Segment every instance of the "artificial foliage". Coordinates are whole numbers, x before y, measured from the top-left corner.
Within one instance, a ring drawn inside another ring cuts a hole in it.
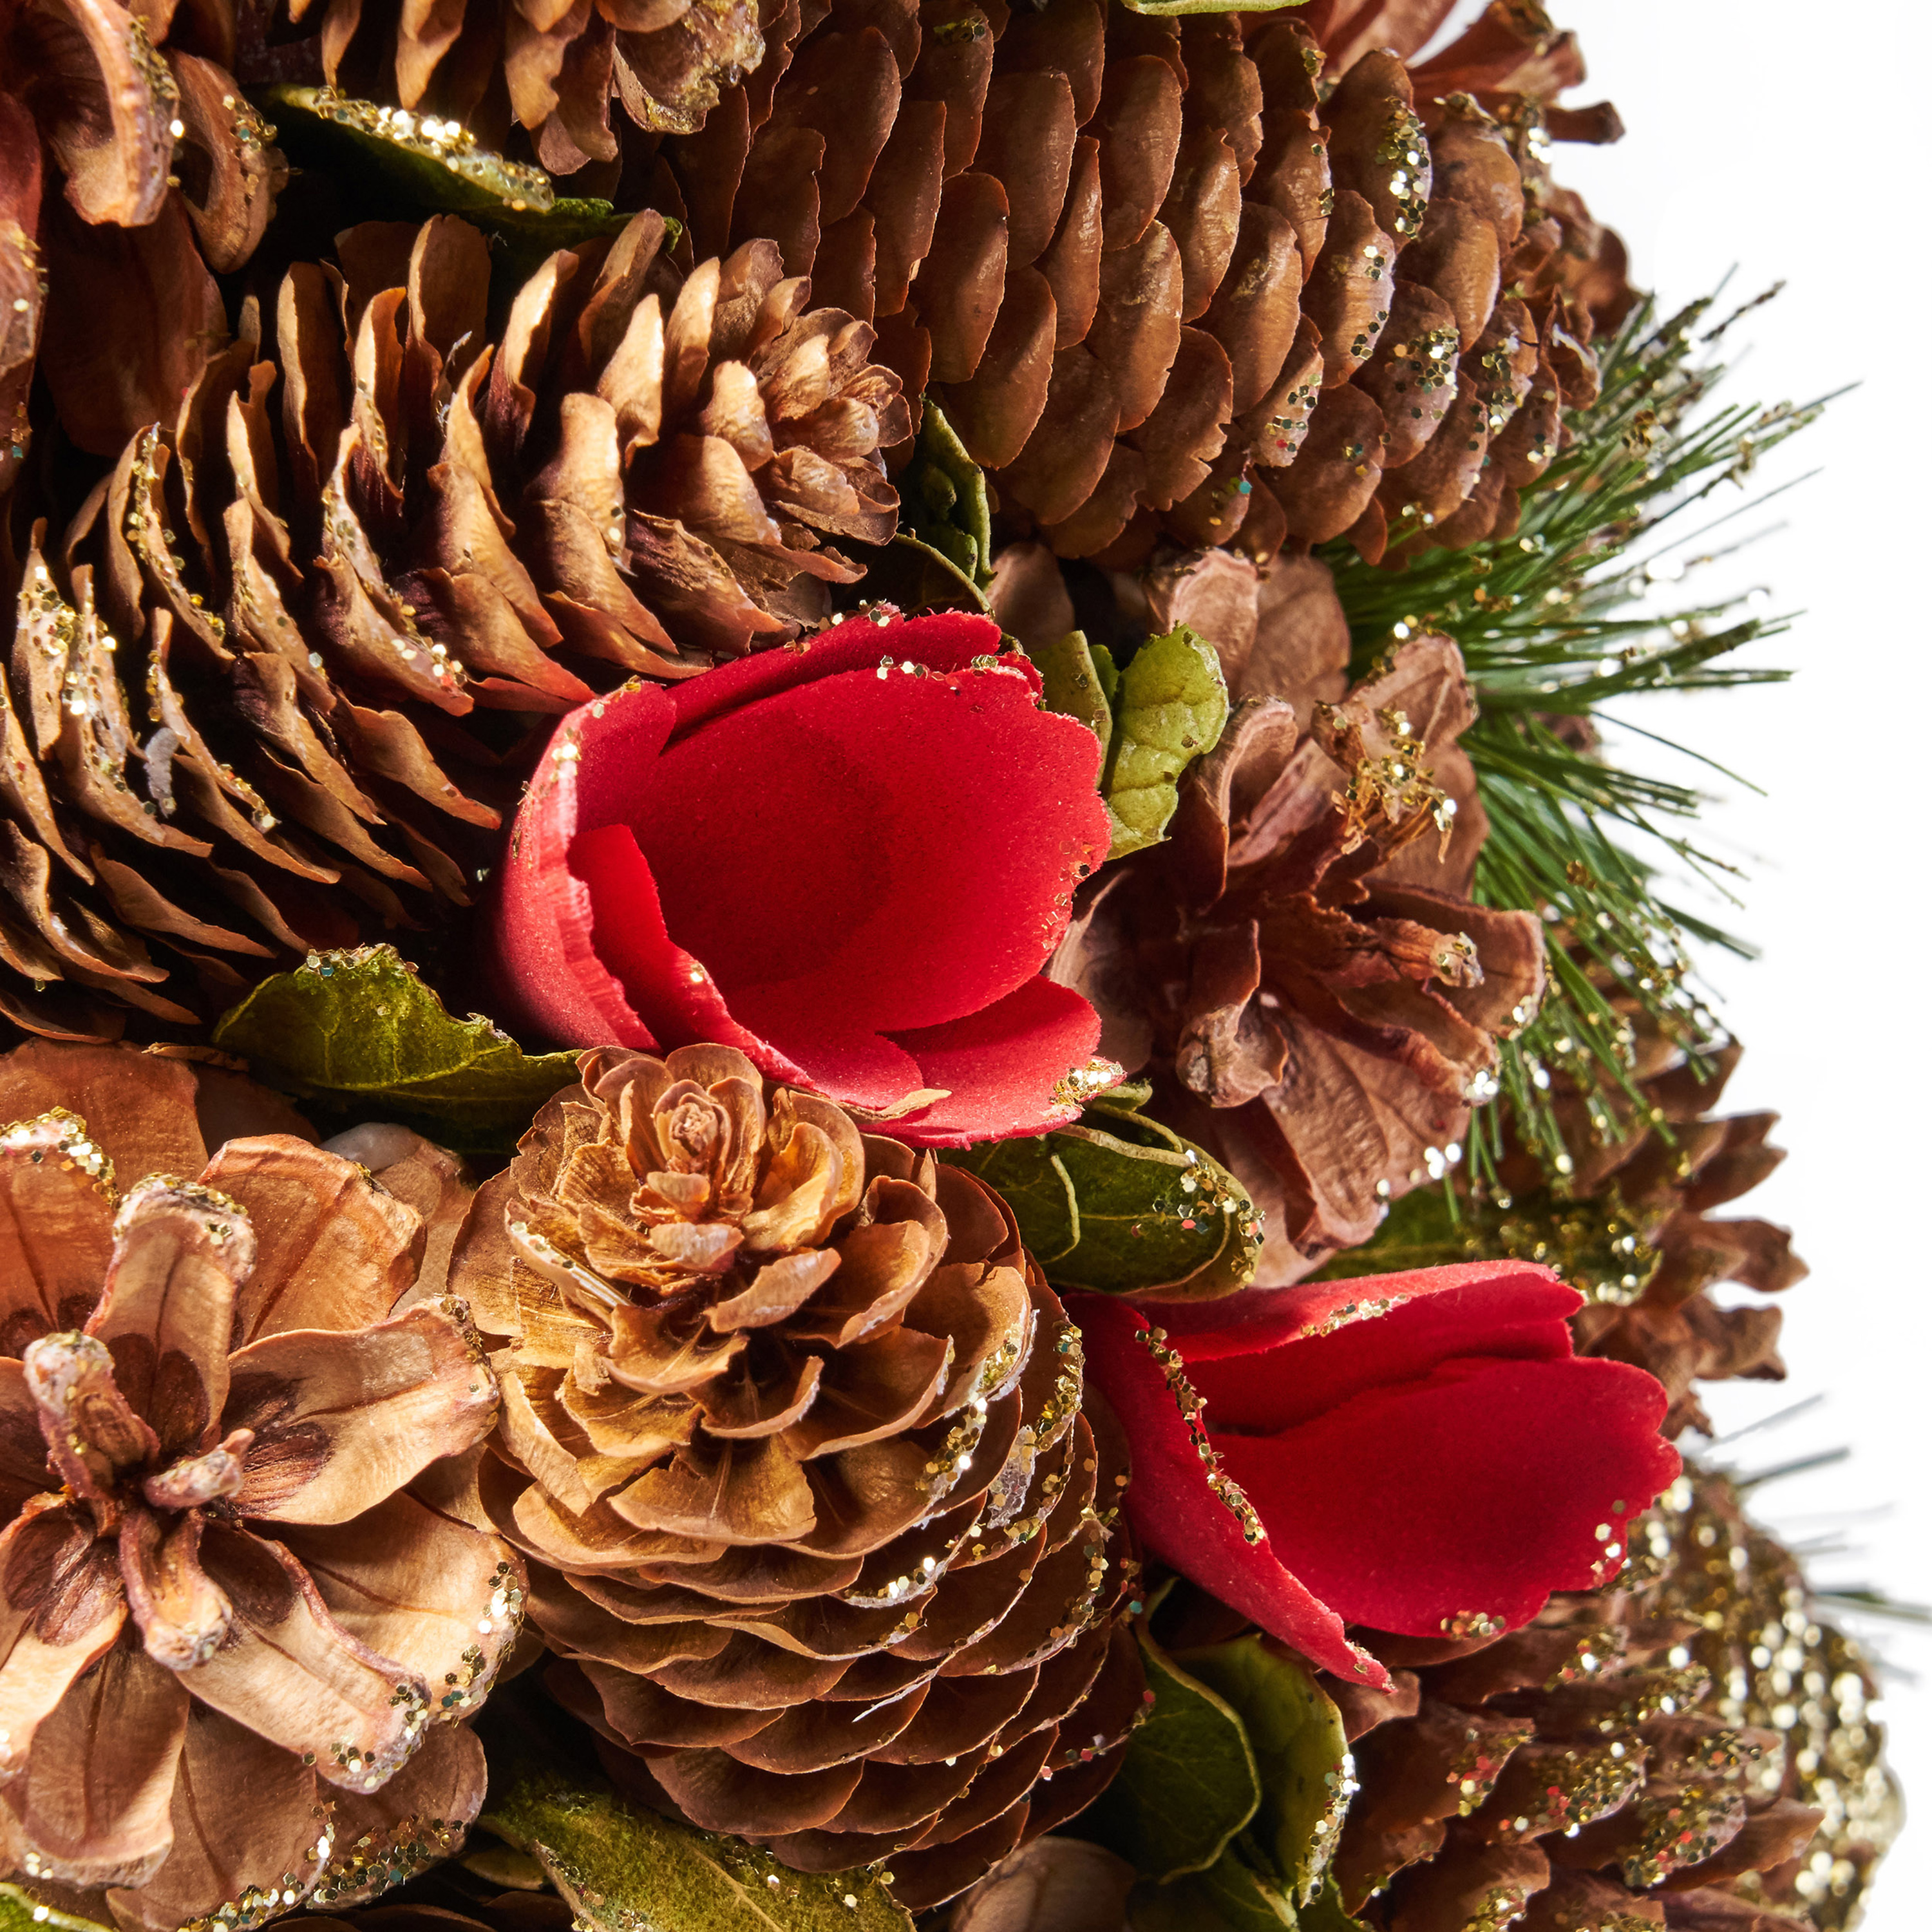
[[[1829,1618],[1882,1594],[1819,1595],[1702,1449],[1710,1383],[1782,1376],[1777,1297],[1804,1277],[1786,1230],[1731,1208],[1777,1165],[1771,1114],[1718,1111],[1739,1050],[1693,976],[1700,947],[1749,951],[1747,882],[1718,860],[1671,696],[1778,678],[1741,651],[1782,627],[1695,587],[1766,494],[1757,473],[1822,406],[1736,401],[1724,362],[1759,303],[1663,307],[1564,175],[1563,147],[1624,134],[1538,0],[0,0],[0,1932],[1851,1932],[1898,1819],[1868,1659]]]

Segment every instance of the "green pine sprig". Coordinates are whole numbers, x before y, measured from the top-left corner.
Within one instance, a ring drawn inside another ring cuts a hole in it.
[[[1400,571],[1372,568],[1340,542],[1325,552],[1350,623],[1357,678],[1410,635],[1445,633],[1460,646],[1478,702],[1479,718],[1462,736],[1492,828],[1478,864],[1474,893],[1484,904],[1536,911],[1548,923],[1552,982],[1542,1006],[1502,1048],[1496,1078],[1519,1133],[1559,1179],[1574,1166],[1548,1096],[1559,1076],[1581,1094],[1599,1136],[1619,1133],[1616,1091],[1636,1102],[1628,1000],[1700,1060],[1720,1030],[1690,980],[1691,938],[1749,954],[1744,942],[1663,897],[1659,868],[1688,869],[1734,901],[1736,868],[1698,844],[1694,824],[1705,800],[1696,788],[1623,768],[1603,754],[1596,727],[1604,723],[1699,759],[1698,753],[1631,722],[1624,701],[1657,694],[1781,682],[1790,672],[1725,662],[1744,645],[1785,631],[1789,619],[1747,615],[1739,599],[1657,610],[1652,593],[1728,551],[1698,549],[1719,529],[1804,479],[1800,476],[1708,518],[1721,492],[1750,487],[1763,459],[1815,419],[1831,398],[1767,408],[1719,401],[1724,335],[1775,289],[1706,328],[1714,296],[1660,322],[1647,302],[1601,350],[1601,388],[1594,404],[1568,414],[1568,443],[1538,484],[1524,492],[1514,532],[1463,549],[1424,550]],[[1477,1112],[1468,1153],[1476,1180],[1493,1176],[1505,1120],[1487,1108]]]

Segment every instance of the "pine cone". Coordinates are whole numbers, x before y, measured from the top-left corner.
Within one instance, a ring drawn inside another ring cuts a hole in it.
[[[552,173],[566,174],[619,157],[610,107],[614,100],[628,125],[647,136],[695,133],[726,89],[760,65],[766,48],[755,0],[596,0],[594,4],[499,8],[478,0],[428,8],[394,0],[275,0],[273,44],[251,46],[244,69],[250,79],[329,82],[356,98],[401,106],[463,124],[494,151],[524,145]]]
[[[607,1765],[621,1786],[707,1828],[740,1833],[803,1870],[889,1861],[901,1900],[916,1910],[956,1893],[1017,1844],[1072,1814],[1103,1785],[1143,1699],[1137,1648],[1120,1611],[1136,1570],[1114,1517],[1125,1459],[1105,1416],[1083,1400],[1078,1334],[1022,1250],[1004,1206],[967,1174],[860,1130],[831,1102],[766,1083],[736,1052],[698,1046],[658,1060],[608,1050],[585,1056],[582,1086],[546,1106],[511,1167],[480,1192],[452,1268],[487,1330],[512,1338],[497,1356],[506,1418],[481,1484],[491,1518],[535,1558],[531,1614],[560,1657],[552,1686],[608,1742]]]
[[[1432,32],[1438,9],[1401,8],[1358,34],[1336,24],[1327,79],[1322,44],[1298,16],[1153,17],[1094,0],[1054,0],[1041,11],[970,4],[880,8],[844,1],[786,10],[768,25],[765,62],[691,134],[634,144],[628,173],[712,251],[768,234],[823,298],[873,321],[909,392],[930,392],[995,484],[1011,536],[1036,533],[1062,554],[1137,562],[1163,532],[1186,547],[1236,544],[1258,558],[1347,532],[1378,557],[1390,532],[1463,543],[1513,526],[1515,487],[1539,475],[1558,446],[1561,409],[1593,393],[1590,312],[1565,296],[1603,278],[1576,250],[1606,246],[1581,207],[1550,187],[1533,148],[1544,131],[1608,139],[1615,119],[1545,111],[1581,67],[1535,7],[1501,4],[1413,80],[1395,52],[1360,50],[1386,35],[1411,48]]]
[[[1540,998],[1544,968],[1540,926],[1533,915],[1478,906],[1467,896],[1486,828],[1471,766],[1454,741],[1474,716],[1458,652],[1447,638],[1428,637],[1406,644],[1382,676],[1359,686],[1340,706],[1317,704],[1308,733],[1279,698],[1248,697],[1237,706],[1217,748],[1186,774],[1167,842],[1109,866],[1076,898],[1075,923],[1048,970],[1087,996],[1102,1017],[1101,1052],[1154,1078],[1154,1113],[1232,1168],[1266,1216],[1256,1284],[1282,1286],[1372,1234],[1388,1201],[1450,1164],[1496,1060],[1495,1040],[1525,1022]]]
[[[241,266],[265,232],[286,172],[268,130],[233,80],[235,23],[227,6],[131,9],[118,0],[18,0],[0,19],[0,494],[13,482],[32,438],[28,401],[38,354],[56,405],[83,444],[110,418],[142,422],[170,412],[205,360],[204,329],[222,327],[212,274]]]
[[[1667,1924],[1676,1932],[1839,1932],[1856,1922],[1861,1894],[1899,1823],[1898,1792],[1880,1758],[1883,1736],[1866,1708],[1877,1692],[1869,1666],[1850,1640],[1817,1617],[1796,1561],[1744,1516],[1728,1478],[1691,1471],[1630,1531],[1632,1564],[1613,1592],[1556,1597],[1534,1626],[1499,1639],[1449,1635],[1440,1642],[1370,1636],[1397,1681],[1393,1697],[1324,1679],[1348,1720],[1359,1781],[1335,1864],[1346,1904],[1382,1932],[1487,1932],[1516,1912],[1520,1932],[1628,1932]]]
[[[1599,1121],[1566,1082],[1554,1090],[1555,1108],[1568,1145],[1581,1150],[1559,1196],[1547,1189],[1535,1156],[1512,1144],[1499,1168],[1517,1232],[1510,1251],[1527,1253],[1522,1230],[1561,1220],[1580,1203],[1598,1203],[1613,1222],[1619,1265],[1585,1280],[1566,1272],[1592,1298],[1573,1322],[1579,1352],[1630,1362],[1657,1376],[1672,1397],[1666,1432],[1710,1429],[1694,1384],[1733,1378],[1782,1380],[1785,1367],[1777,1351],[1782,1312],[1759,1302],[1721,1308],[1708,1291],[1726,1282],[1771,1294],[1804,1280],[1808,1267],[1791,1250],[1790,1231],[1760,1219],[1713,1218],[1710,1211],[1744,1195],[1782,1163],[1784,1152],[1766,1142],[1778,1116],[1769,1112],[1713,1117],[1743,1048],[1732,1042],[1712,1053],[1702,1075],[1683,1048],[1664,1036],[1630,998],[1611,994],[1631,1029],[1639,1102],[1615,1090],[1599,1102]]]
[[[488,344],[487,244],[458,219],[352,229],[339,239],[339,262],[292,268],[265,342],[256,305],[182,398],[171,426],[139,431],[57,541],[37,534],[23,564],[4,733],[0,1010],[23,1028],[73,1038],[112,1036],[129,1005],[160,1023],[190,1027],[291,952],[352,944],[379,928],[424,926],[466,903],[515,784],[521,714],[564,712],[629,673],[682,676],[708,661],[676,649],[729,653],[789,637],[824,610],[825,586],[860,574],[824,538],[889,535],[897,506],[875,452],[905,433],[897,380],[868,362],[870,328],[806,302],[766,242],[680,275],[660,252],[662,218],[643,214],[616,240],[554,256],[518,292],[501,342]],[[145,698],[127,674],[145,657]]]
[[[458,1720],[479,1706],[518,1627],[524,1570],[509,1546],[453,1518],[443,1500],[452,1464],[492,1428],[497,1397],[466,1311],[424,1260],[434,1228],[380,1179],[393,1172],[405,1194],[446,1197],[451,1163],[400,1128],[362,1131],[356,1151],[384,1161],[377,1173],[315,1145],[283,1102],[232,1075],[137,1052],[32,1043],[0,1061],[0,1178],[9,1248],[0,1315],[11,1369],[1,1593],[11,1634],[0,1682],[0,1832],[8,1864],[50,1898],[136,1932],[165,1932],[188,1922],[250,1926],[300,1900],[366,1898],[457,1844],[483,1798],[482,1751]]]

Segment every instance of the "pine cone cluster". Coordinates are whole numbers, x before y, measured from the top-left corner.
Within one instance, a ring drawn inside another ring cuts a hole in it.
[[[518,742],[534,725],[632,673],[676,677],[755,642],[782,640],[824,612],[826,585],[860,574],[831,539],[889,535],[896,507],[876,452],[904,436],[908,412],[895,377],[869,361],[870,327],[808,302],[766,242],[680,274],[662,250],[662,218],[644,214],[615,240],[554,255],[520,290],[493,341],[484,238],[456,218],[348,230],[332,262],[297,264],[283,280],[272,318],[244,302],[237,338],[208,358],[166,423],[137,430],[62,532],[35,530],[24,559],[0,727],[6,741],[0,791],[2,1010],[22,1028],[69,1037],[110,1037],[133,1006],[152,1022],[185,1025],[232,1000],[263,961],[428,921],[469,901],[514,788]]]
[[[1390,1201],[1453,1162],[1472,1106],[1492,1090],[1496,1041],[1531,1017],[1542,994],[1541,928],[1533,915],[1479,906],[1468,896],[1485,829],[1472,767],[1454,742],[1474,715],[1458,652],[1446,638],[1416,638],[1338,705],[1316,703],[1308,729],[1278,697],[1244,698],[1214,751],[1186,774],[1166,842],[1112,864],[1076,897],[1075,924],[1048,970],[1089,998],[1102,1018],[1101,1052],[1154,1078],[1153,1112],[1232,1170],[1264,1214],[1257,1284],[1282,1286],[1371,1235]]]
[[[134,1932],[255,1924],[306,1899],[352,1904],[454,1848],[483,1800],[483,1752],[460,1721],[481,1704],[519,1628],[524,1568],[512,1546],[450,1514],[443,1485],[496,1422],[496,1394],[464,1308],[444,1293],[440,1265],[464,1197],[447,1158],[400,1129],[362,1130],[355,1149],[376,1168],[317,1146],[284,1102],[231,1074],[146,1053],[32,1043],[0,1061],[0,1176],[9,1262],[0,1286],[6,1393],[0,1598],[8,1640],[0,1672],[0,1839],[6,1864],[61,1905]],[[404,1196],[438,1203],[428,1221]]]
[[[995,485],[1012,535],[1037,532],[1061,554],[1136,562],[1164,535],[1186,547],[1238,544],[1256,556],[1346,534],[1374,557],[1390,542],[1468,542],[1513,526],[1516,488],[1541,474],[1561,441],[1560,410],[1593,394],[1592,320],[1614,320],[1630,298],[1582,204],[1550,184],[1540,153],[1546,135],[1612,139],[1615,115],[1552,106],[1582,73],[1574,45],[1535,7],[1497,1],[1466,34],[1412,74],[1402,60],[1434,33],[1444,8],[1310,8],[1303,14],[1149,16],[1093,0],[1055,0],[1040,10],[820,0],[768,22],[765,60],[691,134],[650,138],[626,166],[710,252],[768,235],[824,299],[872,321],[909,392],[930,391]]]
[[[1379,1932],[1483,1932],[1513,1920],[1522,1932],[1839,1932],[1856,1922],[1861,1892],[1899,1823],[1898,1790],[1880,1760],[1882,1736],[1867,1710],[1876,1687],[1856,1646],[1817,1616],[1796,1561],[1745,1517],[1728,1478],[1692,1471],[1631,1528],[1630,1565],[1611,1592],[1556,1597],[1534,1625],[1507,1636],[1368,1640],[1396,1678],[1393,1696],[1324,1679],[1348,1720],[1360,1790],[1352,1801],[1334,1866],[1346,1904]]]
[[[806,1871],[886,1862],[898,1897],[916,1910],[952,1896],[1018,1844],[1073,1814],[1109,1778],[1144,1696],[1137,1648],[1120,1612],[1136,1571],[1115,1516],[1125,1453],[1082,1388],[1078,1335],[1022,1248],[1008,1210],[970,1175],[860,1130],[831,1102],[766,1084],[735,1051],[690,1046],[661,1060],[610,1050],[585,1056],[582,1086],[548,1103],[508,1168],[480,1191],[451,1269],[486,1331],[508,1338],[494,1359],[504,1392],[504,1425],[482,1471],[482,1503],[533,1560],[530,1615],[558,1657],[553,1688],[598,1731],[620,1786],[708,1828],[740,1833]]]

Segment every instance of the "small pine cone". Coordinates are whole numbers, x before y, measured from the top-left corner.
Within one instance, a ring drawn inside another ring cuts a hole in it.
[[[228,8],[130,8],[118,0],[20,0],[0,15],[0,495],[13,483],[32,438],[28,405],[37,358],[63,422],[84,442],[110,417],[144,421],[171,411],[202,365],[201,328],[222,326],[212,274],[237,269],[254,251],[272,217],[286,171],[268,130],[233,79],[234,23]]]
[[[615,240],[553,256],[518,294],[501,341],[489,340],[488,244],[457,218],[348,230],[335,264],[297,264],[283,282],[268,341],[256,304],[188,388],[171,424],[136,433],[58,538],[35,538],[20,581],[10,680],[0,700],[8,777],[0,794],[0,1010],[28,1030],[80,1038],[111,1035],[130,1006],[153,1023],[191,1027],[292,952],[352,944],[379,929],[430,926],[467,901],[515,781],[520,714],[562,712],[630,673],[676,676],[703,667],[704,656],[786,638],[824,612],[826,586],[860,574],[826,538],[890,534],[897,504],[876,451],[905,434],[906,408],[893,376],[868,362],[872,331],[838,310],[813,310],[766,242],[682,274],[660,250],[664,222],[645,214]]]
[[[760,64],[766,50],[757,0],[596,0],[592,4],[500,7],[482,0],[460,0],[430,8],[397,0],[274,0],[275,44],[251,46],[242,68],[250,80],[326,81],[356,98],[416,110],[465,125],[493,151],[525,146],[551,172],[566,175],[619,157],[611,106],[620,110],[620,122],[649,137],[696,132],[726,89]]]
[[[1744,1517],[1728,1478],[1691,1470],[1630,1532],[1630,1564],[1610,1592],[1556,1596],[1534,1624],[1501,1638],[1448,1633],[1441,1640],[1366,1636],[1396,1678],[1392,1695],[1324,1679],[1348,1719],[1359,1780],[1334,1868],[1346,1904],[1377,1932],[1489,1932],[1511,1915],[1522,1932],[1843,1932],[1900,1819],[1898,1789],[1881,1760],[1882,1735],[1867,1712],[1876,1684],[1857,1647],[1817,1616],[1796,1560]]]
[[[965,1172],[861,1131],[831,1102],[768,1084],[736,1052],[696,1046],[658,1059],[600,1049],[583,1060],[583,1085],[545,1107],[510,1168],[481,1191],[452,1262],[452,1277],[501,1349],[505,1423],[482,1470],[482,1498],[500,1527],[536,1559],[532,1616],[561,1658],[552,1688],[598,1731],[620,1784],[709,1828],[740,1833],[808,1871],[889,1860],[902,1902],[920,1910],[960,1891],[1019,1843],[1070,1816],[1106,1783],[1143,1700],[1137,1649],[1121,1612],[1136,1571],[1115,1511],[1127,1472],[1114,1429],[1083,1394],[1078,1334],[1024,1251],[1004,1205]]]
[[[1714,1113],[1743,1050],[1735,1041],[1711,1053],[1702,1072],[1681,1046],[1666,1038],[1632,1000],[1606,988],[1633,1031],[1634,1077],[1642,1102],[1614,1090],[1599,1101],[1611,1124],[1595,1123],[1581,1097],[1559,1087],[1552,1096],[1566,1142],[1576,1154],[1563,1202],[1606,1204],[1623,1242],[1624,1273],[1602,1272],[1573,1322],[1579,1352],[1630,1362],[1658,1377],[1672,1396],[1666,1433],[1708,1427],[1695,1384],[1736,1377],[1781,1380],[1786,1370],[1778,1351],[1782,1312],[1760,1302],[1720,1307],[1708,1291],[1726,1282],[1774,1294],[1804,1280],[1809,1269],[1792,1250],[1790,1231],[1760,1219],[1715,1217],[1711,1211],[1742,1196],[1782,1163],[1784,1152],[1766,1140],[1778,1117],[1770,1112],[1720,1117]],[[1541,1171],[1534,1154],[1513,1145],[1500,1170],[1520,1210],[1540,1195]]]
[[[1592,393],[1589,315],[1563,297],[1588,220],[1579,202],[1566,230],[1532,147],[1556,91],[1581,76],[1568,40],[1547,35],[1538,9],[1510,7],[1504,58],[1490,16],[1418,74],[1451,76],[1447,86],[1413,79],[1384,38],[1413,49],[1435,20],[1336,24],[1326,70],[1321,19],[1216,14],[1156,18],[1094,0],[1052,0],[1042,10],[838,0],[775,18],[764,65],[724,98],[699,132],[637,149],[633,172],[712,250],[769,234],[825,298],[873,320],[909,392],[930,391],[995,486],[1010,536],[1036,536],[1060,554],[1133,565],[1164,535],[1186,548],[1235,544],[1258,558],[1348,532],[1373,556],[1413,527],[1460,542],[1514,525],[1514,487],[1539,476],[1558,446],[1561,407]]]

